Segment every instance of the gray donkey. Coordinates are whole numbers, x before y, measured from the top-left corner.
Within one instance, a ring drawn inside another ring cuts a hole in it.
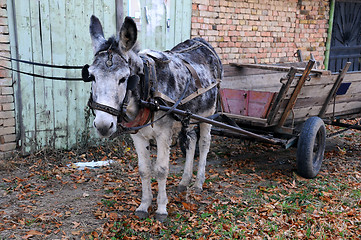
[[[140,104],[141,100],[160,103],[171,106],[177,105],[179,109],[203,116],[209,116],[215,113],[217,98],[217,86],[223,76],[223,70],[221,62],[214,50],[206,41],[200,38],[191,39],[177,45],[170,51],[162,52],[147,50],[140,52],[136,50],[137,30],[136,25],[131,17],[126,17],[118,36],[105,39],[100,21],[97,17],[91,16],[90,33],[95,57],[92,64],[84,66],[82,74],[84,81],[92,81],[91,97],[88,104],[95,114],[94,126],[98,134],[102,137],[109,137],[126,130],[132,129],[131,136],[134,142],[138,157],[139,171],[142,183],[142,197],[140,206],[136,210],[136,215],[142,218],[149,217],[148,210],[152,202],[151,175],[154,174],[158,183],[158,189],[156,219],[162,221],[166,219],[168,213],[166,207],[168,200],[166,192],[166,182],[169,170],[170,147],[173,135],[181,133],[186,152],[186,161],[183,176],[178,188],[181,192],[186,190],[192,178],[193,161],[196,145],[198,138],[194,128],[196,124],[189,119],[167,112],[159,111]],[[205,172],[206,160],[210,145],[211,135],[210,136],[211,125],[204,123],[197,123],[199,127],[199,162],[197,175],[194,186],[195,190],[202,190],[202,186],[205,180]],[[150,140],[155,140],[157,147],[157,159],[153,164],[150,157]]]

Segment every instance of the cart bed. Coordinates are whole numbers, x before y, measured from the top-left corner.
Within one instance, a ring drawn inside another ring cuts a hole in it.
[[[282,125],[280,122],[291,99],[295,97],[295,102],[284,121],[284,126],[294,125],[303,122],[310,117],[317,116],[324,118],[338,117],[345,118],[361,116],[361,72],[350,73],[342,72],[338,74],[332,74],[328,71],[318,70],[312,70],[300,88],[299,92],[295,92],[300,79],[304,73],[303,68],[296,68],[294,78],[290,79],[291,70],[289,66],[269,66],[253,64],[235,64],[225,66],[225,75],[221,85],[221,96],[223,109],[223,113],[228,116],[250,125],[269,127],[273,126]],[[261,101],[252,102],[252,95],[263,95]],[[340,87],[335,85],[340,84]]]

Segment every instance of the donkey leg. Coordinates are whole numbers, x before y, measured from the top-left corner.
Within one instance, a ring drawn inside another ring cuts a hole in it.
[[[153,196],[151,189],[151,166],[149,146],[149,141],[140,136],[135,135],[131,135],[133,139],[136,149],[138,157],[139,174],[140,174],[142,185],[142,197],[140,206],[136,210],[135,214],[140,218],[146,218],[149,216],[148,209],[151,204]]]
[[[211,139],[211,124],[201,123],[200,126],[199,150],[200,151],[198,169],[197,175],[194,187],[196,190],[201,191],[203,188],[203,184],[205,180],[205,171],[207,155],[209,151]]]
[[[186,156],[186,160],[184,170],[182,177],[182,179],[178,186],[178,192],[182,192],[186,191],[189,184],[192,178],[193,170],[193,165],[194,157],[196,146],[197,138],[196,134],[194,130],[193,130],[186,132],[183,140],[185,141]]]
[[[157,158],[156,163],[154,169],[156,177],[158,184],[158,192],[157,201],[158,207],[156,213],[156,219],[162,222],[165,220],[168,214],[166,208],[168,201],[166,190],[166,184],[167,178],[169,171],[169,158],[170,150],[171,136],[171,132],[163,129],[161,134],[156,137],[157,145]]]

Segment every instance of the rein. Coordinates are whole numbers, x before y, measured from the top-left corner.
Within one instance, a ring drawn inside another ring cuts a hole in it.
[[[10,67],[8,67],[0,65],[0,68],[6,69],[11,71],[30,76],[35,77],[47,79],[65,81],[83,81],[83,78],[76,78],[62,77],[48,76],[32,73],[26,72]],[[31,65],[51,68],[66,69],[81,69],[84,67],[82,66],[54,65],[35,62],[23,60],[18,59],[4,56],[0,56],[0,58],[3,58],[12,61],[14,61]]]

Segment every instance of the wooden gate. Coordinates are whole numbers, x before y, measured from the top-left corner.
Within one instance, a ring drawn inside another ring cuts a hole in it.
[[[92,52],[89,31],[89,19],[92,14],[97,15],[104,24],[104,30],[107,35],[114,34],[116,24],[115,1],[99,1],[87,0],[83,1],[71,0],[24,0],[14,0],[8,8],[11,40],[11,51],[12,57],[37,62],[61,65],[83,65],[92,61]],[[86,104],[90,89],[90,85],[82,82],[58,81],[32,77],[20,74],[13,74],[15,83],[16,93],[17,131],[23,153],[29,153],[47,146],[54,148],[70,148],[87,140],[89,133],[91,119]],[[26,72],[50,76],[73,77],[81,77],[81,70],[58,70],[12,62],[12,66]]]
[[[191,22],[192,0],[134,0],[130,1],[124,1],[124,7],[125,13],[131,16],[136,20],[139,31],[139,43],[142,49],[167,50],[171,49],[177,44],[189,38],[191,31]]]
[[[9,27],[11,42],[11,56],[17,58],[37,62],[61,65],[82,65],[92,62],[93,55],[89,33],[89,18],[93,14],[100,18],[104,28],[105,37],[109,37],[116,32],[117,20],[117,15],[126,15],[137,14],[134,18],[139,20],[140,34],[139,40],[142,48],[149,48],[162,50],[170,48],[190,36],[191,8],[191,0],[155,0],[151,1],[143,0],[106,1],[98,0],[13,0],[8,3]],[[17,132],[23,154],[39,150],[45,146],[58,149],[68,149],[88,142],[89,138],[95,136],[91,124],[93,119],[86,105],[90,90],[90,84],[81,82],[59,81],[27,76],[22,74],[13,74],[15,84],[16,100]],[[50,76],[67,77],[81,77],[81,70],[62,70],[28,65],[20,63],[12,62],[13,67],[22,71]],[[138,12],[136,7],[133,2],[138,2]]]

